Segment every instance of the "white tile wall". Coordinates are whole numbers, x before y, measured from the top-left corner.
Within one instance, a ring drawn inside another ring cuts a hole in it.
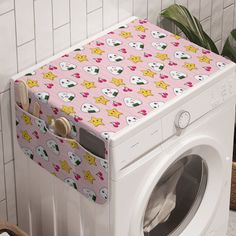
[[[62,50],[102,30],[119,21],[123,20],[132,15],[136,15],[140,17],[148,18],[151,22],[160,24],[159,12],[174,2],[180,4],[185,5],[196,17],[201,19],[204,28],[212,37],[220,49],[224,41],[232,28],[236,26],[236,17],[234,17],[236,10],[236,0],[20,0],[0,0],[0,32],[2,32],[0,39],[0,105],[2,125],[2,134],[0,131],[0,217],[7,218],[12,222],[16,222],[15,199],[14,172],[14,164],[11,137],[9,94],[9,77],[13,74]],[[175,28],[168,23],[162,21],[161,25],[163,25],[175,31]],[[6,173],[5,177],[2,173]]]

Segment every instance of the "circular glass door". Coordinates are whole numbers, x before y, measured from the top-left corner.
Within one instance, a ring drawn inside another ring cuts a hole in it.
[[[204,196],[207,184],[208,174],[208,169],[205,161],[199,155],[189,155],[180,159],[171,165],[163,175],[153,190],[146,208],[143,220],[143,228],[144,236],[157,236],[178,235],[182,232],[192,219],[197,211],[201,203]]]

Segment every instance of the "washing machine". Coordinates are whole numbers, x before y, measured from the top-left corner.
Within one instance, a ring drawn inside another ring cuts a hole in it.
[[[133,17],[13,77],[12,82],[12,105],[18,212],[18,224],[32,236],[166,236],[222,236],[226,234],[228,220],[236,94],[235,64],[178,36],[153,25],[146,20]],[[52,123],[53,119],[67,120],[71,131],[64,136],[56,130]]]

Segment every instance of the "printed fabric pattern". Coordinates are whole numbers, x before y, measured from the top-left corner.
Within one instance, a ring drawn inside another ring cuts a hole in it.
[[[77,190],[90,200],[99,204],[104,204],[108,199],[108,161],[98,157],[85,150],[82,146],[73,139],[67,139],[54,135],[47,127],[44,121],[36,118],[30,114],[24,111],[16,105],[16,122],[17,138],[21,148],[26,156],[34,161],[53,175],[60,179],[70,186]]]
[[[178,36],[164,30],[150,23],[146,20],[137,19],[130,23],[101,37],[96,40],[65,55],[20,78],[26,82],[32,100],[38,100],[41,105],[41,118],[46,121],[52,117],[64,116],[78,127],[83,127],[105,140],[127,126],[134,124],[154,110],[159,108],[175,97],[180,96],[188,90],[218,71],[223,70],[225,66],[231,62],[224,58],[194,44]]]

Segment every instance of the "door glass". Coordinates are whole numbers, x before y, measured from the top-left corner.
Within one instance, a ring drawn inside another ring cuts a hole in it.
[[[189,155],[172,164],[163,175],[152,192],[146,209],[143,221],[143,226],[144,236],[156,236],[179,235],[193,218],[200,205],[204,195],[207,183],[208,173],[206,163],[199,155]]]

